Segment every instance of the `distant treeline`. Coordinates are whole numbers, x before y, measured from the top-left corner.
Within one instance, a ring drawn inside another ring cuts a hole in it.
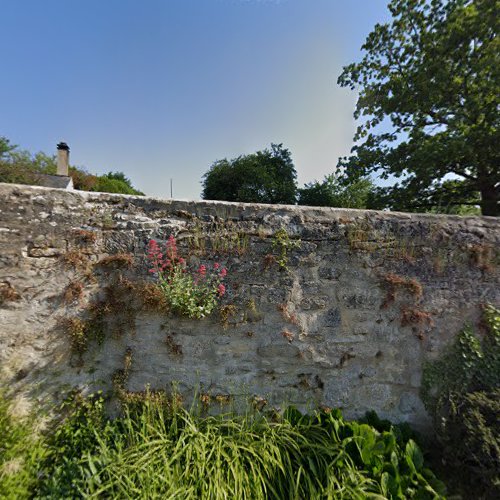
[[[35,185],[40,184],[42,175],[56,175],[57,167],[56,156],[40,152],[33,154],[26,150],[21,150],[17,145],[12,145],[7,138],[0,136],[0,182]],[[74,188],[78,190],[141,195],[145,194],[133,187],[131,180],[127,178],[123,172],[112,172],[102,175],[89,174],[83,167],[69,166],[69,174],[73,179]]]

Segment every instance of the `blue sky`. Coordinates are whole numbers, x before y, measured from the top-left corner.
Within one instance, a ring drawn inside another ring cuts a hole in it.
[[[268,146],[271,142],[282,143],[291,150],[300,184],[320,178],[334,170],[338,157],[349,153],[355,126],[352,116],[356,94],[335,84],[343,66],[360,58],[360,47],[375,24],[389,19],[385,0],[0,0],[2,60],[0,134],[29,151],[55,152],[55,144],[63,139],[71,146],[71,162],[97,174],[120,169],[147,195],[168,197],[170,177],[173,181],[175,198],[199,199],[202,175],[215,160],[250,153]]]

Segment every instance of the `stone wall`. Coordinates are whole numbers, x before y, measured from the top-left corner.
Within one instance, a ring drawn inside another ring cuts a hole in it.
[[[0,184],[0,381],[16,395],[43,402],[59,397],[72,388],[113,391],[133,391],[170,388],[173,381],[188,401],[195,390],[215,406],[255,397],[261,404],[342,407],[346,416],[357,416],[372,408],[382,416],[424,427],[428,419],[418,395],[423,361],[436,357],[467,322],[478,323],[481,303],[500,301],[498,258],[500,220],[491,218],[424,215],[338,209],[209,202],[188,202]],[[218,261],[228,269],[227,292],[222,302],[224,311],[198,321],[168,315],[149,293],[145,252],[150,238],[165,241],[172,233],[191,266]],[[275,235],[281,228],[298,244],[289,250],[287,269],[280,269]],[[74,350],[79,334],[91,336],[87,351],[80,357]]]

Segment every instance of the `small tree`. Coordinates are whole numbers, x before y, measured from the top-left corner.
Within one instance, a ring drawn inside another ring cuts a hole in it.
[[[283,148],[282,144],[271,144],[271,149],[265,149],[252,154],[239,156],[230,160],[226,159],[216,161],[204,175],[202,182],[203,186],[202,197],[206,199],[232,201],[278,204],[294,204],[296,199],[296,171],[292,161],[290,150]]]
[[[385,189],[389,208],[423,210],[437,206],[444,198],[448,205],[480,205],[483,215],[499,215],[500,176],[499,124],[500,46],[498,36],[500,21],[498,0],[391,0],[388,7],[393,17],[392,22],[375,26],[362,48],[365,54],[361,61],[346,66],[338,80],[339,84],[360,91],[354,117],[364,119],[357,131],[352,156],[339,162],[351,178],[377,172],[383,179],[396,179],[396,184]]]

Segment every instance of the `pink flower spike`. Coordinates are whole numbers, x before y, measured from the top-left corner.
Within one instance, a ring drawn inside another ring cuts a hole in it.
[[[220,264],[216,262],[215,264],[214,262],[214,269],[216,270],[220,268]]]
[[[206,266],[202,264],[203,265],[200,265],[198,269],[198,273],[202,276],[205,276],[206,272]]]
[[[222,268],[220,272],[220,277],[223,278],[227,275],[227,270],[226,268]]]
[[[226,289],[225,285],[221,283],[222,284],[219,284],[217,289],[218,291],[219,296],[223,296],[225,294],[226,290]]]

